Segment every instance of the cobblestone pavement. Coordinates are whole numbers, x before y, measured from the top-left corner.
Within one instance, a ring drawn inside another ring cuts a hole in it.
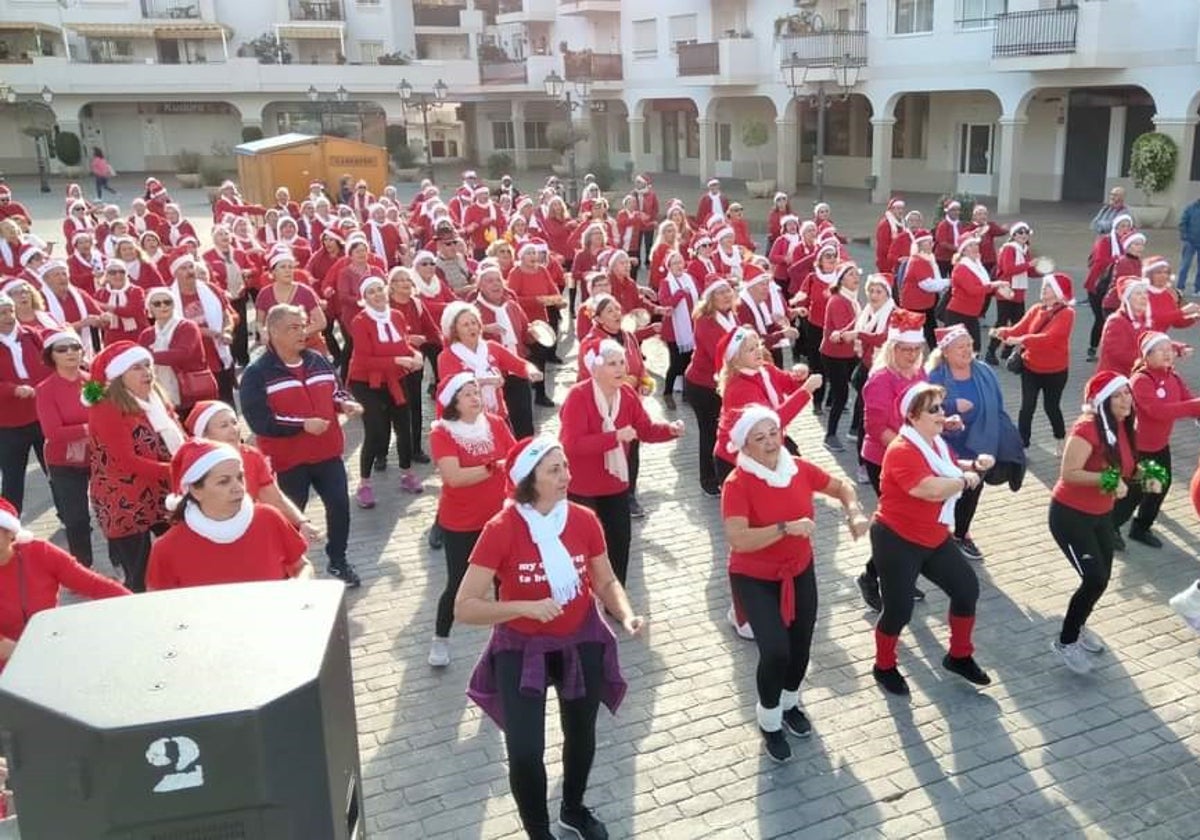
[[[688,435],[677,443],[643,447],[640,497],[649,515],[635,526],[630,598],[650,620],[644,638],[619,643],[630,692],[616,717],[601,712],[596,761],[587,800],[616,838],[1052,838],[1195,838],[1200,832],[1194,811],[1200,778],[1197,689],[1197,636],[1172,613],[1165,600],[1196,577],[1196,520],[1184,489],[1199,451],[1197,426],[1180,422],[1173,440],[1179,475],[1157,526],[1167,546],[1157,552],[1134,543],[1115,563],[1113,581],[1089,624],[1110,646],[1090,676],[1067,672],[1048,648],[1077,577],[1048,534],[1045,511],[1057,467],[1047,421],[1038,415],[1026,484],[1019,494],[988,487],[972,533],[987,559],[975,565],[982,587],[976,631],[977,657],[995,682],[979,691],[939,668],[947,637],[946,598],[934,587],[902,637],[901,665],[914,691],[910,701],[886,698],[872,682],[872,615],[864,610],[853,581],[868,553],[866,541],[853,542],[834,507],[819,505],[816,562],[821,600],[812,663],[800,697],[815,729],[785,766],[766,759],[754,721],[755,648],[734,636],[724,619],[729,596],[717,502],[701,495],[695,475],[695,418],[680,404]],[[425,664],[437,597],[446,579],[441,554],[428,549],[424,537],[435,511],[438,483],[426,466],[426,493],[416,497],[390,492],[396,473],[376,483],[379,506],[353,514],[351,555],[364,577],[363,589],[350,595],[355,684],[368,825],[372,838],[518,838],[522,833],[507,783],[502,736],[464,696],[464,685],[487,634],[478,628],[455,627],[452,666],[438,673]],[[790,429],[806,456],[840,476],[853,476],[852,456],[826,453],[817,421],[807,412]],[[43,480],[33,477],[27,517],[43,537],[57,526]],[[560,735],[556,715],[547,716],[551,808],[557,809]],[[1090,366],[1076,362],[1063,408],[1073,420]],[[1015,376],[1000,373],[1009,414],[1015,415],[1020,394]],[[649,343],[650,367],[661,375],[666,365],[665,347]],[[555,384],[561,401],[573,368],[573,346]],[[1174,247],[1174,231],[1154,232],[1151,250]],[[1079,360],[1089,313],[1081,311],[1074,347]],[[354,450],[362,437],[355,422],[346,427]],[[1194,383],[1200,365],[1189,361],[1184,372]],[[1088,240],[1080,237],[1074,251],[1079,264]],[[650,400],[651,413],[668,417],[658,400]]]

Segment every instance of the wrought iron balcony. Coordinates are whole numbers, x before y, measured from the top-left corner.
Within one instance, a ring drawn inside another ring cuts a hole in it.
[[[782,66],[832,66],[844,61],[853,66],[867,66],[867,32],[859,30],[825,30],[817,33],[787,36],[779,38],[779,51]]]
[[[997,16],[993,42],[993,58],[1062,54],[1076,52],[1078,8],[1063,8],[1005,13]]]

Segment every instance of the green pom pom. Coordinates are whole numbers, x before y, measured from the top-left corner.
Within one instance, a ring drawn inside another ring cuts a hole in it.
[[[1141,479],[1143,483],[1150,481],[1157,482],[1164,490],[1169,483],[1170,477],[1168,470],[1160,463],[1151,459],[1146,459],[1140,462],[1139,466],[1141,474]]]
[[[1102,471],[1100,475],[1100,487],[1102,492],[1110,495],[1115,494],[1121,480],[1120,472],[1118,468],[1110,466]]]
[[[89,406],[94,405],[105,396],[105,387],[98,382],[94,381],[89,381],[83,385],[82,394],[83,401]]]

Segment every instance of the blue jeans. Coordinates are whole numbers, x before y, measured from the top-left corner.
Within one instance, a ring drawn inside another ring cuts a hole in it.
[[[1188,276],[1192,268],[1193,260],[1197,262],[1196,278],[1194,289],[1200,293],[1200,255],[1196,246],[1184,241],[1182,245],[1182,252],[1177,282],[1177,288],[1181,290],[1186,289]]]

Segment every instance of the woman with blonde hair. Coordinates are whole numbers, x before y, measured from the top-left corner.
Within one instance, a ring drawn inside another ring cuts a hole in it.
[[[692,315],[695,346],[684,374],[684,394],[696,417],[699,441],[699,470],[701,490],[709,497],[720,496],[713,451],[716,444],[718,424],[722,401],[717,389],[717,372],[723,366],[717,353],[717,346],[725,335],[737,328],[737,320],[734,308],[736,297],[728,280],[718,279],[705,288]]]
[[[30,327],[40,334],[53,333],[65,328],[47,310],[41,291],[32,283],[24,278],[12,278],[0,289],[0,293],[6,294],[12,299],[17,320],[21,325]]]
[[[658,284],[665,278],[667,272],[666,263],[669,256],[672,252],[681,252],[678,241],[678,229],[673,221],[668,219],[660,223],[651,249],[648,285],[652,288],[657,288]]]

